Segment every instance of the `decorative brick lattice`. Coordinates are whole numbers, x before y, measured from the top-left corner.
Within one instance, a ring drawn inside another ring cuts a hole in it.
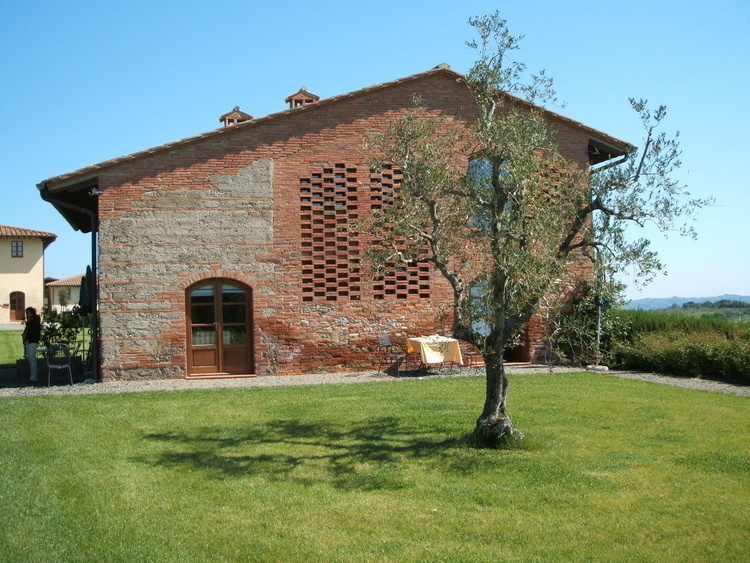
[[[388,264],[384,275],[375,281],[373,288],[373,298],[378,299],[395,298],[400,299],[417,298],[430,298],[430,266],[426,264],[410,263],[408,264]],[[393,204],[394,194],[399,188],[403,180],[402,172],[396,167],[385,165],[380,171],[370,170],[370,209],[375,210]]]
[[[370,208],[373,210],[380,209],[384,206],[392,205],[394,200],[394,194],[401,184],[403,179],[403,175],[399,169],[390,165],[384,165],[381,171],[371,169],[369,181],[370,197]]]
[[[357,167],[338,162],[332,166],[324,166],[299,180],[302,246],[302,299],[307,302],[320,301],[361,300],[362,282],[360,266],[362,242],[358,233],[352,230],[351,225],[359,219],[362,212],[366,213],[392,203],[394,194],[402,180],[401,172],[387,167],[380,172],[369,171],[369,185],[361,185]],[[372,296],[376,299],[430,298],[430,267],[423,264],[389,266],[386,275],[375,281],[372,288]]]
[[[302,267],[302,283],[303,301],[334,301],[342,299],[357,300],[361,299],[360,252],[358,236],[350,231],[350,224],[359,218],[357,168],[340,163],[330,167],[323,167],[300,180]]]
[[[389,264],[385,274],[373,283],[373,298],[378,299],[394,298],[401,299],[415,298],[430,298],[430,266],[425,264],[410,263],[398,265]]]

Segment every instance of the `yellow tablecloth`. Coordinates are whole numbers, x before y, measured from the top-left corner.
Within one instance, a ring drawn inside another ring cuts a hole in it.
[[[462,356],[458,340],[437,335],[434,335],[426,337],[410,338],[407,341],[407,353],[420,353],[422,363],[426,365],[431,364],[440,364],[446,362],[452,362],[460,365],[463,363]]]

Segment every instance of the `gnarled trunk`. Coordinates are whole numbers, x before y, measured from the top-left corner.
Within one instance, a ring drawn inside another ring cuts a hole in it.
[[[486,394],[484,408],[477,421],[474,433],[474,441],[477,446],[491,448],[500,448],[505,447],[514,442],[523,439],[524,435],[514,427],[512,422],[506,411],[506,401],[508,386],[508,380],[505,374],[504,362],[501,354],[489,354],[485,357],[486,373]]]

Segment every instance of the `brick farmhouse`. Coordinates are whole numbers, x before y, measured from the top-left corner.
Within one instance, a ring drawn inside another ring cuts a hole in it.
[[[376,335],[385,332],[401,342],[407,335],[444,334],[450,328],[452,293],[439,273],[422,264],[399,269],[373,282],[359,263],[365,241],[351,225],[381,203],[384,195],[399,187],[398,170],[371,171],[365,140],[412,106],[416,94],[426,108],[468,126],[476,114],[473,97],[457,73],[444,64],[426,72],[323,100],[303,89],[287,98],[288,109],[257,119],[237,109],[221,117],[224,125],[216,130],[54,177],[39,184],[42,197],[56,208],[77,231],[90,232],[98,252],[99,369],[102,379],[171,378],[294,374],[326,370],[358,370],[376,366]],[[555,113],[546,112],[566,156],[583,168],[623,155],[628,144]],[[527,330],[526,341],[513,360],[533,361],[543,348],[543,330],[537,319]]]

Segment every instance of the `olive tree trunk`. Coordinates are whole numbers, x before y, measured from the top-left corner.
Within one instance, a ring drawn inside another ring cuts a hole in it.
[[[486,382],[486,393],[483,411],[477,420],[474,436],[475,443],[480,447],[499,448],[506,446],[515,441],[524,439],[524,435],[514,427],[512,422],[506,411],[506,401],[508,385],[502,354],[492,353],[485,356]]]

